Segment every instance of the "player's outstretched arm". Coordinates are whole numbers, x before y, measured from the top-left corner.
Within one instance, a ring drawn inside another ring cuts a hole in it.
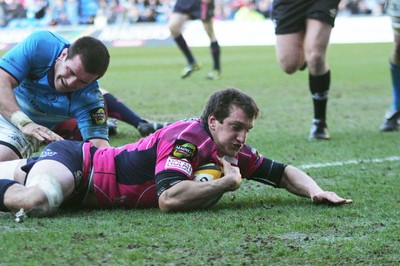
[[[284,188],[290,192],[294,194],[299,196],[308,197],[315,203],[326,203],[336,205],[352,203],[353,201],[350,199],[345,199],[340,197],[333,192],[325,191],[309,176],[304,172],[297,168],[289,165],[285,168],[284,175],[281,182],[280,187]]]

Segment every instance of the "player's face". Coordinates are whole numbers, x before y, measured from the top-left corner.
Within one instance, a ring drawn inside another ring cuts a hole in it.
[[[249,119],[245,113],[242,109],[232,105],[230,115],[224,119],[222,123],[218,122],[215,117],[211,115],[209,118],[209,125],[210,131],[216,144],[218,148],[218,155],[221,157],[227,155],[232,157],[236,156],[245,143],[248,134],[250,129],[254,126],[254,119]]]
[[[84,67],[80,58],[78,55],[66,60],[67,50],[65,49],[61,55],[57,60],[55,67],[55,74],[54,81],[55,87],[58,92],[65,92],[76,91],[81,89],[92,82],[97,79],[97,75],[85,72]]]

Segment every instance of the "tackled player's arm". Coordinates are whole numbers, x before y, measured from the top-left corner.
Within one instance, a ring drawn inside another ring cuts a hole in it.
[[[220,197],[226,192],[235,190],[239,188],[242,180],[239,169],[236,167],[232,166],[223,159],[224,171],[224,176],[223,178],[205,182],[200,182],[189,180],[174,181],[178,183],[172,185],[160,192],[158,201],[160,210],[164,212],[190,210],[208,207],[219,200]]]

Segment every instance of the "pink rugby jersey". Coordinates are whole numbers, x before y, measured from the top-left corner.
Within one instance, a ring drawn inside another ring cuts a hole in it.
[[[159,130],[135,143],[129,144],[116,148],[99,148],[93,155],[94,191],[99,207],[118,207],[135,208],[158,207],[158,196],[165,190],[183,180],[192,180],[194,170],[200,165],[211,162],[216,162],[217,148],[207,128],[198,119],[191,119],[176,122]],[[245,145],[234,160],[239,167],[243,178],[250,178],[262,162],[264,158],[248,145]],[[85,152],[85,158],[90,155]]]

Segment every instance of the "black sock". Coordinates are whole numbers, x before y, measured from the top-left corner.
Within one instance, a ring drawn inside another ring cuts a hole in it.
[[[211,42],[210,47],[211,52],[214,66],[214,70],[218,70],[219,71],[221,70],[220,65],[220,47],[218,43],[218,41],[213,41],[215,42]]]
[[[106,93],[103,97],[104,97],[105,103],[107,107],[107,111],[109,116],[125,122],[132,125],[137,128],[138,124],[141,122],[148,122],[139,116],[133,111],[129,108],[121,101],[116,98],[110,93]]]
[[[175,38],[175,42],[176,42],[179,48],[183,53],[186,58],[188,63],[191,64],[195,63],[195,60],[185,40],[182,35],[179,35],[179,36]]]
[[[326,114],[328,97],[328,93],[330,86],[330,71],[326,72],[326,73],[320,76],[314,76],[309,73],[309,87],[312,95],[314,110],[314,119],[322,121],[326,121]]]
[[[5,179],[0,179],[0,211],[4,212],[8,212],[10,211],[4,204],[4,195],[7,189],[12,185],[17,183],[19,183],[13,180]]]

